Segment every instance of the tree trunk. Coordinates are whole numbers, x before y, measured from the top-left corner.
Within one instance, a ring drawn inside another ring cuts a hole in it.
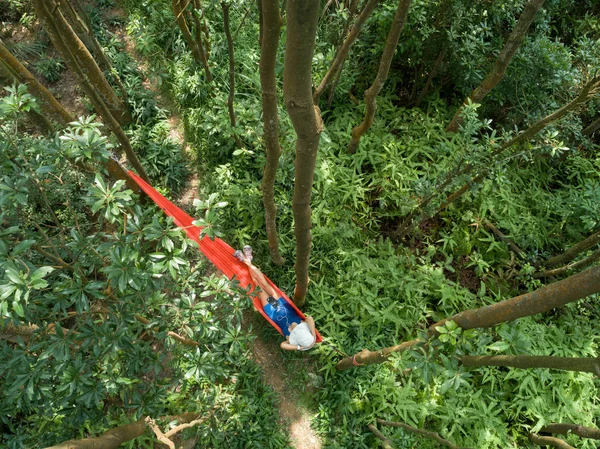
[[[537,356],[521,355],[517,356],[505,355],[499,355],[495,356],[464,356],[460,357],[460,361],[463,366],[470,367],[494,366],[519,368],[523,369],[542,368],[592,373],[600,377],[600,359],[596,358],[555,357],[553,356]]]
[[[366,107],[365,116],[361,124],[352,129],[352,135],[348,150],[351,154],[355,152],[360,142],[361,137],[366,133],[373,123],[377,106],[376,102],[376,98],[386,81],[395,50],[398,44],[399,38],[405,22],[411,2],[411,0],[400,0],[393,21],[386,43],[384,51],[382,55],[378,72],[374,81],[370,88],[364,92]]]
[[[0,41],[0,65],[6,66],[6,72],[11,74],[18,81],[27,85],[30,93],[38,100],[42,110],[63,126],[75,120],[74,118],[38,80],[12,55],[4,45]]]
[[[590,136],[600,129],[600,117],[597,119],[584,129],[582,130],[582,134],[588,136]]]
[[[204,68],[206,80],[210,83],[213,78],[209,68],[208,59],[203,45],[201,41],[201,31],[199,21],[195,15],[194,17],[196,28],[196,40],[194,39],[187,23],[185,7],[190,3],[183,4],[183,0],[172,0],[172,7],[177,24],[182,33],[184,39],[188,45],[196,62],[202,64]]]
[[[490,155],[492,158],[502,153],[511,147],[516,145],[533,137],[548,125],[560,119],[583,103],[597,94],[600,87],[600,76],[594,76],[582,89],[578,96],[569,103],[553,113],[545,117],[534,124],[529,128],[512,139],[502,145]],[[484,180],[489,171],[484,169],[477,176],[466,183],[460,188],[447,197],[434,216],[438,214],[442,211],[450,204],[467,192],[473,186]],[[460,176],[472,172],[473,166],[467,163],[464,168],[457,172],[456,176]]]
[[[588,257],[581,260],[575,263],[570,264],[557,268],[534,274],[533,277],[537,279],[547,277],[560,275],[570,270],[576,270],[587,267],[600,259],[600,248],[594,252]]]
[[[581,253],[590,249],[600,243],[600,230],[590,236],[563,253],[559,255],[549,258],[545,264],[546,268],[552,268],[567,264],[574,259]]]
[[[284,260],[279,251],[276,218],[277,209],[274,199],[274,186],[279,158],[281,154],[278,132],[278,113],[276,75],[275,71],[277,51],[280,36],[281,20],[278,0],[261,0],[259,4],[264,8],[260,15],[263,21],[260,26],[266,38],[262,40],[260,62],[259,66],[261,83],[263,115],[263,128],[266,152],[266,159],[262,182],[263,203],[265,210],[265,224],[271,259],[276,265],[283,265]]]
[[[563,440],[555,437],[540,436],[536,434],[530,433],[529,436],[529,440],[534,444],[545,447],[549,446],[554,447],[560,449],[576,449]]]
[[[93,33],[92,25],[83,7],[78,0],[57,0],[60,4],[63,13],[75,32],[98,63],[101,69],[111,72],[126,104],[128,100],[127,92],[116,71],[113,67]]]
[[[67,66],[77,64],[80,68],[79,77],[84,76],[97,92],[104,102],[115,119],[121,124],[125,124],[131,122],[131,115],[126,107],[117,96],[92,56],[65,19],[57,5],[53,0],[44,1],[38,0],[32,0],[36,14],[48,32],[53,43],[67,64]],[[84,82],[80,79],[80,83]]]
[[[321,81],[319,85],[315,90],[313,94],[313,103],[318,106],[320,97],[325,90],[336,76],[341,70],[351,47],[360,33],[362,27],[380,0],[369,0],[340,48],[337,53],[328,71]]]
[[[462,109],[469,100],[473,103],[479,103],[503,78],[507,68],[515,53],[522,43],[531,24],[545,0],[530,0],[525,6],[514,29],[508,37],[506,42],[497,59],[492,69],[483,81],[469,96],[464,102],[462,106],[456,113],[446,129],[447,131],[456,132],[459,126],[462,122]]]
[[[574,424],[562,423],[553,423],[539,430],[543,433],[551,433],[568,435],[570,431],[570,433],[577,435],[581,437],[600,440],[600,429],[597,429]]]
[[[235,64],[233,42],[230,30],[229,9],[229,5],[222,0],[221,5],[223,12],[224,30],[226,35],[229,61],[229,92],[227,104],[230,121],[232,128],[235,128],[236,124],[236,119],[233,104],[234,104],[235,84]]]
[[[296,286],[294,294],[294,302],[300,306],[304,304],[308,286],[309,259],[312,242],[311,231],[311,212],[310,201],[319,140],[323,127],[319,109],[312,104],[312,76],[311,71],[320,2],[319,0],[288,0],[287,27],[283,88],[286,107],[297,135],[295,167],[295,180],[292,207],[295,225],[294,230],[296,241]]]
[[[562,280],[545,286],[533,292],[528,293],[490,305],[461,312],[432,324],[428,329],[429,336],[437,336],[436,327],[442,326],[448,321],[453,321],[460,327],[465,330],[477,328],[488,328],[504,322],[512,321],[516,319],[542,313],[600,292],[600,266],[596,266],[585,271]],[[405,351],[420,343],[420,340],[412,340],[398,345],[375,351],[364,350],[353,356],[342,359],[336,367],[339,371],[357,366],[367,365],[385,362],[392,353]]]
[[[131,164],[145,181],[149,182],[148,177],[143,167],[136,156],[126,135],[115,118],[111,113],[107,106],[88,80],[68,47],[65,43],[61,34],[56,26],[51,13],[47,8],[47,4],[41,0],[32,0],[36,13],[44,25],[55,46],[62,56],[70,70],[75,74],[81,84],[82,88],[89,98],[97,112],[102,118],[117,138],[127,156],[128,160]],[[61,16],[60,11],[56,10],[58,16]]]

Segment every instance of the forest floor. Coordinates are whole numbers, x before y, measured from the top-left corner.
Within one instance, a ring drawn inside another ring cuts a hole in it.
[[[276,395],[275,402],[280,414],[280,425],[287,430],[291,446],[297,449],[321,449],[322,445],[321,438],[311,427],[311,421],[315,413],[303,405],[299,390],[298,379],[289,379],[299,371],[295,368],[303,368],[298,364],[304,365],[303,370],[313,371],[312,367],[307,359],[287,361],[279,347],[279,342],[272,338],[273,332],[259,332],[254,340],[251,355],[253,359],[262,369],[264,382],[272,388]],[[160,87],[146,79],[143,85],[154,92],[158,103],[160,107],[170,111],[168,122],[170,126],[170,137],[181,145],[187,157],[191,160],[196,160],[192,150],[188,145],[180,118],[177,113],[177,107],[169,98],[162,94]],[[189,209],[197,196],[199,181],[198,170],[194,169],[186,187],[175,202],[184,209]],[[125,44],[126,51],[136,60],[142,73],[147,73],[147,64],[135,49],[135,44],[123,28],[113,31]],[[244,317],[246,321],[255,322],[256,314],[249,312]],[[116,7],[110,14],[124,16],[126,12]],[[310,390],[311,386],[306,386],[303,391]],[[253,328],[257,327],[257,323],[253,323]]]

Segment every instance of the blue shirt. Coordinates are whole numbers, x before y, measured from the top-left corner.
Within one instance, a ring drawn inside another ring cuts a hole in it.
[[[264,307],[264,310],[267,315],[281,330],[284,336],[289,336],[290,332],[287,328],[293,323],[301,323],[302,319],[291,305],[282,297],[277,300],[279,305],[276,309],[271,304],[267,303]]]

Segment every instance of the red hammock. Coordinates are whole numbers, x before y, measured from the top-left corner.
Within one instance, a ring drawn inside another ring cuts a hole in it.
[[[282,333],[281,329],[267,316],[263,309],[259,296],[253,293],[256,286],[252,280],[247,266],[233,256],[234,249],[218,237],[213,240],[207,237],[200,238],[201,227],[193,225],[193,219],[186,213],[159,193],[151,186],[133,172],[128,170],[129,175],[140,187],[165,213],[173,218],[176,225],[184,230],[189,238],[197,242],[202,253],[229,279],[236,278],[242,288],[252,287],[249,293],[255,307],[271,324],[277,330]],[[278,294],[294,308],[300,317],[304,320],[305,316],[296,306],[271,280],[267,278],[268,282],[274,287]],[[320,343],[322,339],[321,335],[316,330],[316,343]]]

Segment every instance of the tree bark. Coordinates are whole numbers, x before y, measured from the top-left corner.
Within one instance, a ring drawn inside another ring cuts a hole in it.
[[[590,372],[600,377],[600,359],[596,358],[558,357],[550,356],[537,356],[521,355],[517,356],[505,355],[498,355],[496,356],[464,356],[460,357],[461,364],[467,367],[499,366],[504,367],[511,367],[525,369],[542,368],[582,372]]]
[[[107,431],[98,437],[88,438],[77,440],[70,440],[51,447],[45,449],[115,449],[125,442],[130,441],[144,434],[146,430],[145,416],[136,421]],[[190,422],[198,417],[198,413],[185,413],[181,415],[165,417],[169,421],[177,420],[183,423]]]
[[[589,266],[600,259],[600,248],[594,252],[588,257],[581,260],[575,263],[570,264],[557,268],[534,274],[533,277],[537,279],[547,277],[560,275],[570,270],[577,270]]]
[[[4,45],[0,41],[0,64],[6,66],[6,70],[19,82],[27,85],[30,93],[38,100],[42,110],[56,121],[62,125],[66,125],[70,122],[74,121],[74,118],[38,80],[12,55]]]
[[[367,426],[372,433],[381,441],[381,445],[383,449],[394,449],[392,445],[392,441],[388,438],[372,424],[368,424],[368,426]]]
[[[70,49],[66,44],[53,19],[53,16],[47,8],[47,4],[41,0],[31,0],[38,16],[43,23],[55,46],[62,56],[70,70],[75,74],[81,84],[82,88],[89,98],[97,112],[115,135],[126,154],[129,161],[143,179],[149,182],[149,179],[143,167],[136,156],[126,135],[115,118],[110,111],[108,107],[86,77]],[[62,17],[60,11],[56,10],[57,15]]]
[[[548,446],[554,447],[560,449],[576,449],[573,447],[563,440],[558,438],[552,437],[540,436],[536,434],[530,433],[529,436],[529,440],[534,444],[545,447]]]
[[[569,249],[563,253],[559,255],[549,258],[545,264],[546,268],[554,268],[563,265],[567,264],[574,259],[581,253],[590,249],[600,243],[600,230],[590,236]]]
[[[58,0],[62,10],[68,22],[89,51],[98,62],[99,68],[113,73],[114,80],[118,87],[126,104],[128,100],[127,92],[116,71],[113,67],[93,33],[92,24],[79,0]]]
[[[437,336],[436,327],[442,326],[448,321],[453,321],[460,327],[465,330],[477,328],[488,328],[504,322],[549,311],[594,294],[600,292],[600,266],[596,266],[560,281],[549,284],[533,292],[528,293],[490,305],[475,309],[466,310],[432,324],[428,329],[428,334],[432,337]],[[370,351],[365,349],[351,357],[344,358],[336,365],[336,369],[343,370],[358,366],[382,363],[386,361],[392,353],[405,351],[422,342],[418,340],[412,340],[395,346],[384,348],[378,351]]]
[[[351,47],[360,33],[362,27],[380,0],[369,0],[337,53],[328,71],[321,81],[319,85],[315,90],[313,94],[313,103],[318,106],[320,97],[325,90],[336,76],[341,70]]]
[[[376,102],[376,98],[386,81],[395,50],[398,44],[399,38],[405,22],[411,2],[411,0],[400,0],[398,5],[390,31],[387,39],[385,48],[381,58],[379,69],[374,81],[370,88],[365,91],[365,97],[366,109],[364,118],[361,124],[352,129],[352,135],[348,150],[351,154],[355,152],[359,145],[361,137],[366,133],[373,123],[377,106]]]
[[[311,210],[310,201],[319,140],[323,127],[319,109],[312,103],[312,63],[320,3],[319,0],[288,0],[287,27],[283,88],[286,107],[297,135],[295,167],[295,180],[292,207],[295,224],[294,229],[296,240],[296,286],[294,294],[294,302],[300,306],[304,304],[308,286],[309,259],[312,242],[311,231]]]
[[[582,134],[588,136],[590,136],[600,129],[600,117],[597,119],[588,126],[582,130]]]
[[[278,46],[280,37],[281,19],[279,12],[279,0],[261,0],[259,4],[263,9],[259,17],[262,17],[261,28],[266,38],[262,40],[260,61],[259,65],[261,84],[263,115],[263,128],[266,152],[266,159],[262,182],[263,203],[265,211],[265,224],[271,259],[276,265],[281,265],[285,262],[279,250],[276,219],[277,209],[274,199],[274,186],[281,150],[278,132],[278,114],[276,76],[275,72]]]
[[[37,15],[49,34],[53,43],[71,70],[74,63],[81,68],[78,78],[82,76],[92,85],[115,119],[121,124],[125,124],[131,121],[131,115],[127,108],[117,96],[94,59],[63,16],[55,1],[51,1],[31,0]],[[84,81],[79,79],[80,83]]]
[[[464,102],[462,107],[456,113],[445,130],[455,133],[462,122],[462,110],[469,100],[473,103],[480,103],[483,98],[501,81],[515,53],[522,43],[530,26],[535,18],[537,13],[542,6],[545,0],[530,0],[525,6],[514,29],[508,37],[504,46],[500,52],[496,61],[492,69],[483,81],[469,96]]]
[[[230,121],[232,128],[235,128],[236,124],[236,119],[233,104],[234,104],[235,84],[235,64],[233,42],[230,30],[229,6],[225,1],[221,1],[221,5],[223,12],[224,29],[227,42],[229,65],[229,92],[227,104]]]
[[[592,428],[574,424],[562,423],[553,423],[539,430],[543,433],[549,433],[562,434],[566,435],[570,433],[577,435],[581,437],[600,440],[600,429]]]
[[[210,83],[213,79],[208,62],[205,50],[200,38],[201,34],[200,25],[196,17],[194,15],[194,20],[196,20],[196,40],[194,39],[187,23],[185,8],[187,4],[183,4],[183,0],[172,0],[172,7],[177,25],[181,31],[184,39],[188,45],[196,62],[202,64],[204,68],[206,80]]]

